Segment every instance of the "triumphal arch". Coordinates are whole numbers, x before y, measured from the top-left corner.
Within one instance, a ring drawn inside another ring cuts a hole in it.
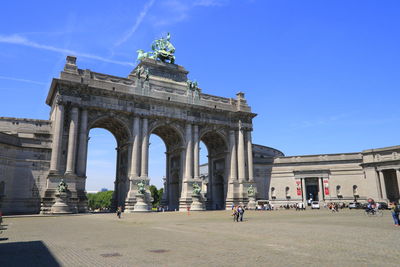
[[[166,144],[166,174],[163,203],[171,209],[185,210],[190,207],[194,210],[230,208],[231,204],[248,203],[248,189],[253,183],[252,120],[255,116],[246,101],[243,93],[238,93],[235,98],[226,98],[203,93],[197,83],[188,79],[188,71],[183,67],[175,64],[174,48],[169,36],[154,41],[151,52],[138,51],[140,62],[127,77],[118,77],[77,68],[76,57],[68,56],[64,69],[58,78],[53,79],[46,101],[51,108],[50,117],[52,138],[50,163],[46,186],[42,200],[41,213],[49,213],[53,211],[59,192],[58,187],[62,179],[68,186],[68,193],[64,201],[64,209],[74,212],[84,212],[88,209],[85,189],[88,135],[91,128],[104,128],[111,132],[117,140],[117,171],[115,183],[113,206],[124,206],[125,212],[146,211],[151,207],[151,197],[148,189],[149,183],[148,167],[149,135],[154,134],[160,137]],[[199,141],[204,142],[208,150],[208,184],[206,193],[200,191],[202,181],[199,171]]]

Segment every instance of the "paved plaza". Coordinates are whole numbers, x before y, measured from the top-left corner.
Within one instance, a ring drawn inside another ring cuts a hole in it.
[[[387,210],[382,217],[366,217],[361,210],[344,210],[337,213],[332,213],[326,210],[309,210],[300,212],[282,210],[278,211],[246,211],[244,222],[234,223],[229,211],[210,211],[187,214],[183,212],[132,214],[124,214],[119,221],[114,214],[95,214],[48,217],[19,217],[5,218],[3,222],[3,231],[0,235],[0,266],[301,266],[400,266],[398,245],[400,238],[400,227],[393,226],[390,214]]]

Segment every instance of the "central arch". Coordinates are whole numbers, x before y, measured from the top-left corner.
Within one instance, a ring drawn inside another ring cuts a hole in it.
[[[149,131],[149,135],[154,134],[161,138],[165,144],[166,150],[165,154],[166,158],[166,166],[164,186],[163,197],[162,195],[161,205],[165,207],[169,210],[179,210],[179,203],[180,193],[182,189],[183,165],[183,154],[184,142],[183,135],[181,131],[177,126],[170,124],[159,123],[155,123]]]

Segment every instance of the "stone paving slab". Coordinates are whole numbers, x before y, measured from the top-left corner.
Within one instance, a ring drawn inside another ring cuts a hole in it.
[[[400,266],[398,245],[400,238],[400,227],[393,226],[390,214],[387,210],[383,217],[372,218],[364,216],[363,211],[357,210],[344,210],[336,214],[325,210],[308,210],[303,212],[289,211],[246,211],[244,222],[234,223],[229,211],[192,212],[189,216],[183,212],[136,214],[124,214],[120,220],[113,214],[92,214],[81,216],[34,217],[4,218],[4,229],[0,237],[0,266],[302,266]]]

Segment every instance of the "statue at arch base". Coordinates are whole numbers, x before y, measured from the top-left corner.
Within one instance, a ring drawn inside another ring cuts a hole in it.
[[[203,197],[201,193],[201,189],[199,185],[196,183],[195,183],[191,186],[193,187],[192,194],[192,202],[190,208],[191,211],[204,211],[205,209]]]
[[[151,209],[151,201],[152,203],[151,197],[147,196],[150,194],[146,191],[146,184],[145,180],[142,180],[137,183],[137,192],[135,196],[136,198],[136,202],[134,206],[133,212],[149,212]]]
[[[247,191],[248,197],[249,202],[248,200],[247,208],[251,210],[255,210],[256,208],[256,192],[255,188],[252,184],[248,187]]]
[[[56,198],[56,202],[52,205],[51,209],[51,213],[54,214],[68,214],[72,213],[67,203],[68,201],[68,186],[62,178],[61,181],[58,186],[57,189],[57,193],[55,194]]]

